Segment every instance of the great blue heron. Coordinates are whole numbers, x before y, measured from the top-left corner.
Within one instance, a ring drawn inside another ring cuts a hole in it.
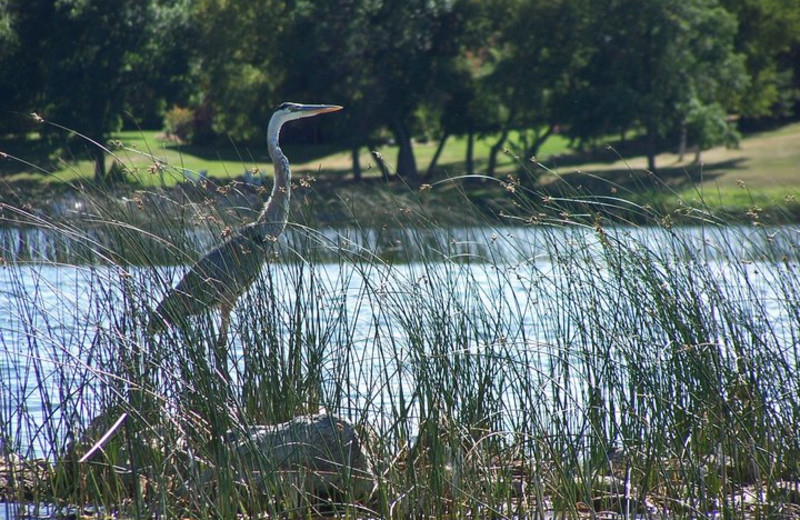
[[[164,329],[168,323],[175,323],[188,316],[196,315],[216,306],[221,310],[220,347],[226,343],[230,314],[237,300],[248,288],[259,273],[273,243],[284,229],[287,223],[291,191],[289,162],[279,146],[279,136],[282,125],[289,121],[340,110],[342,106],[319,104],[302,104],[286,102],[280,105],[270,119],[267,135],[268,150],[274,166],[274,182],[272,192],[257,220],[241,228],[225,241],[196,262],[175,287],[170,290],[151,315],[149,329],[153,333]]]

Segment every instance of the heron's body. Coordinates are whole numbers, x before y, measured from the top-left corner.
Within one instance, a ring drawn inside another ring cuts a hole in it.
[[[267,256],[267,244],[260,240],[254,240],[244,234],[238,234],[208,253],[194,265],[156,308],[156,314],[168,322],[174,322],[182,316],[190,316],[199,314],[215,306],[232,309],[240,295],[250,286],[259,272]]]
[[[260,272],[272,246],[287,224],[291,192],[290,163],[279,147],[279,136],[281,127],[285,122],[341,109],[335,105],[304,105],[284,102],[274,113],[268,127],[268,150],[273,162],[275,174],[272,193],[256,221],[241,228],[227,240],[201,258],[167,294],[154,311],[150,323],[151,331],[156,332],[164,328],[167,323],[175,323],[188,316],[196,315],[215,307],[221,310],[222,318],[220,343],[225,342],[229,316],[239,297],[248,289]]]

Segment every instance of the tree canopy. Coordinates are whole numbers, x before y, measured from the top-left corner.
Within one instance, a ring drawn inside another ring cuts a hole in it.
[[[444,0],[347,0],[340,2],[244,0],[0,0],[0,132],[23,135],[31,128],[27,114],[36,113],[102,142],[123,124],[158,125],[166,117],[188,114],[192,131],[185,134],[198,142],[223,137],[244,140],[259,138],[274,106],[285,99],[339,103],[349,108],[339,120],[319,123],[341,131],[324,133],[324,138],[353,151],[353,172],[359,178],[358,149],[375,145],[389,136],[400,147],[395,172],[414,181],[421,175],[411,144],[414,138],[437,138],[441,145],[451,135],[469,136],[465,170],[474,171],[472,141],[482,136],[494,136],[485,172],[493,174],[496,156],[513,133],[512,148],[534,156],[544,139],[554,131],[562,131],[579,147],[605,137],[640,130],[645,136],[652,171],[658,147],[692,145],[697,151],[736,139],[735,119],[748,123],[800,116],[800,3],[777,0]],[[106,176],[101,148],[95,158],[97,179]]]

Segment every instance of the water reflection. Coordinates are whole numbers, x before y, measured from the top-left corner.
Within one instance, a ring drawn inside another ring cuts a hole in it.
[[[291,225],[277,246],[281,256],[291,254],[319,262],[337,262],[344,254],[356,259],[378,259],[406,262],[434,260],[481,262],[517,262],[530,260],[557,246],[583,245],[595,243],[598,236],[595,228],[583,226],[556,228],[546,226],[459,228],[446,229],[432,228],[356,228],[312,230]],[[109,262],[138,265],[186,263],[195,255],[212,247],[224,234],[222,229],[200,228],[183,230],[163,240],[137,229],[128,229],[129,236],[117,236],[120,230],[101,227],[73,230],[45,227],[0,227],[0,253],[6,262],[26,261],[79,264]],[[710,260],[733,258],[753,260],[782,259],[796,260],[800,242],[800,229],[793,226],[766,227],[742,226],[679,227],[674,229],[620,226],[603,230],[621,244],[632,243],[658,247],[678,246],[674,253],[682,255],[701,255]],[[125,241],[136,236],[138,251]]]

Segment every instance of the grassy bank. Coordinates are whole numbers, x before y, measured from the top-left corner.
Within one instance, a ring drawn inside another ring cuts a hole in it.
[[[681,162],[676,154],[662,153],[657,158],[658,174],[647,173],[645,159],[638,154],[635,140],[600,147],[591,153],[571,153],[563,136],[552,136],[543,146],[536,164],[508,153],[501,154],[497,175],[500,181],[510,178],[542,192],[543,196],[559,194],[581,186],[587,194],[620,197],[639,205],[656,204],[663,212],[679,212],[689,207],[723,212],[731,220],[750,221],[755,213],[764,221],[797,221],[800,210],[798,195],[800,188],[800,123],[745,137],[738,149],[717,148],[705,151],[697,164],[690,150]],[[246,178],[270,180],[271,170],[265,147],[232,144],[203,147],[180,145],[160,139],[154,130],[119,133],[110,144],[114,154],[107,161],[120,163],[132,189],[171,188],[203,172],[218,186]],[[2,150],[21,160],[2,160],[2,201],[40,206],[92,179],[92,163],[80,158],[92,144],[82,144],[52,156],[34,141],[3,143]],[[351,182],[351,153],[322,147],[286,145],[297,178],[312,177],[316,180],[315,195],[328,207],[342,199],[367,200],[381,190],[394,197],[407,191],[401,182],[383,186],[375,159],[365,148],[360,156],[365,180],[361,183]],[[454,189],[451,183],[435,183],[447,178],[459,178],[464,174],[465,139],[450,138],[440,158],[433,192],[440,207],[449,208],[439,216],[444,219],[459,207],[465,193],[485,214],[497,214],[508,199],[504,182],[463,182]],[[421,170],[425,170],[435,151],[436,142],[416,143],[415,154]],[[476,167],[480,172],[492,141],[492,136],[476,140]],[[392,166],[397,149],[387,145],[379,149],[387,164]]]

